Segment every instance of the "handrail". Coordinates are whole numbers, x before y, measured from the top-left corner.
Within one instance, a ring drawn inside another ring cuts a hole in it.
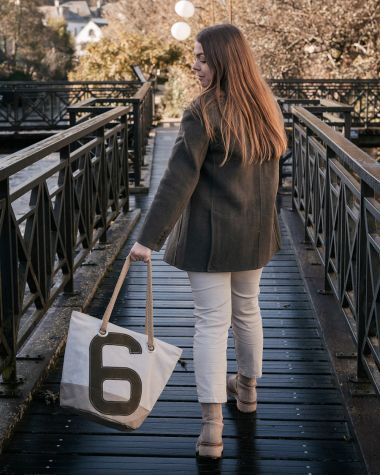
[[[311,78],[283,78],[285,79],[278,78],[274,78],[267,81],[271,84],[285,83],[290,84],[294,83],[301,84],[308,84],[312,83],[323,84],[332,84],[336,83],[341,84],[362,84],[375,85],[379,85],[379,79],[349,79],[351,78],[343,79],[333,79]]]
[[[303,79],[297,78],[289,79],[270,79],[268,81],[273,91],[277,96],[298,99],[323,99],[336,100],[341,103],[345,103],[353,107],[352,118],[352,126],[365,130],[380,127],[380,79]]]
[[[4,179],[26,167],[31,165],[43,157],[58,151],[62,148],[74,142],[83,136],[91,133],[115,119],[130,112],[130,107],[116,107],[111,110],[99,116],[93,118],[81,124],[76,125],[62,132],[58,132],[52,136],[38,142],[17,152],[7,156],[0,161],[0,180]]]
[[[147,82],[142,85],[142,86],[132,97],[131,99],[134,100],[143,100],[150,89],[151,88],[151,84],[148,82]]]
[[[356,173],[363,180],[377,192],[380,192],[380,164],[341,134],[337,132],[310,112],[304,108],[299,106],[292,106],[293,115],[303,122],[313,132],[333,151],[337,154],[338,157]]]
[[[298,211],[303,223],[305,241],[312,243],[324,267],[324,278],[325,290],[333,292],[341,307],[357,349],[357,376],[371,381],[380,396],[380,355],[378,349],[380,334],[376,321],[377,303],[380,297],[378,284],[380,272],[380,204],[379,200],[380,184],[380,164],[346,138],[303,107],[293,105],[292,178],[292,208]]]
[[[104,80],[90,80],[92,81],[84,80],[67,81],[65,80],[43,81],[36,81],[0,81],[0,88],[11,88],[14,86],[20,87],[21,86],[28,88],[29,87],[40,87],[61,85],[65,86],[82,85],[109,85],[107,84],[116,85],[133,85],[140,86],[141,82],[137,80]]]
[[[128,133],[131,107],[119,106],[7,157],[0,162],[0,371],[3,381],[12,385],[16,382],[16,353],[54,301],[62,291],[71,294],[74,290],[74,280],[75,272],[97,242],[106,243],[108,229],[121,211],[126,212],[129,208]],[[15,190],[10,186],[13,175],[48,157],[50,162],[41,174],[27,178]],[[59,151],[59,158],[51,157]],[[19,198],[28,205],[18,203]]]
[[[281,97],[275,96],[283,114],[285,128],[288,136],[288,149],[280,160],[280,184],[282,185],[284,178],[292,175],[289,170],[293,156],[290,152],[292,145],[292,131],[293,115],[292,108],[296,106],[301,106],[314,115],[318,116],[330,125],[341,129],[345,137],[350,138],[351,134],[351,114],[353,107],[336,101],[325,99],[313,99]],[[332,114],[338,114],[344,117],[337,117]]]
[[[145,82],[132,97],[96,97],[82,101],[67,108],[70,118],[70,123],[73,125],[82,121],[86,121],[90,117],[104,112],[116,106],[114,104],[130,104],[132,107],[130,118],[131,127],[130,154],[133,167],[133,175],[135,186],[139,186],[141,178],[141,168],[143,162],[147,137],[152,123],[154,112],[154,94],[152,86],[150,82]],[[78,120],[78,114],[82,115]]]
[[[70,124],[67,108],[78,102],[100,96],[131,98],[143,85],[138,81],[80,81],[70,82],[66,81],[50,82],[32,82],[0,82],[0,130],[4,131],[45,130],[58,130],[67,128]]]

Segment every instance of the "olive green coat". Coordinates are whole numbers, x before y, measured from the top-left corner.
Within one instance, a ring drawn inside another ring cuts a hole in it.
[[[242,167],[240,150],[233,146],[231,157],[224,166],[218,167],[224,157],[224,151],[219,132],[214,142],[209,140],[202,122],[197,115],[186,109],[183,115],[179,132],[166,169],[137,240],[140,244],[157,251],[161,249],[167,237],[169,237],[164,257],[164,261],[180,269],[191,271],[206,272],[240,271],[260,268],[266,265],[273,255],[280,247],[280,236],[275,203],[278,181],[278,160],[273,160]]]

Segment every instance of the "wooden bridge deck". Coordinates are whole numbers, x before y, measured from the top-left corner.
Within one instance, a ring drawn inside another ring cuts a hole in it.
[[[187,364],[185,368],[179,364],[151,414],[140,429],[133,433],[124,433],[95,423],[60,409],[57,398],[63,358],[58,363],[19,425],[11,442],[0,458],[0,473],[49,474],[183,473],[322,474],[367,474],[356,440],[353,435],[323,340],[285,228],[282,223],[283,247],[263,272],[260,298],[264,328],[264,376],[259,380],[257,413],[253,416],[239,414],[231,401],[225,405],[224,456],[220,463],[200,461],[194,455],[195,442],[200,430],[200,410],[197,402],[192,360],[192,343],[193,325],[191,292],[186,273],[170,267],[162,262],[163,251],[154,254],[153,267],[156,336],[182,347]],[[136,262],[132,267],[114,311],[111,322],[143,332],[145,292],[145,264]],[[162,127],[157,132],[150,195],[136,197],[136,204],[145,213],[157,187],[178,129]],[[88,313],[101,317],[125,257],[136,237],[137,227],[98,292]],[[228,372],[236,371],[232,337],[228,345]]]

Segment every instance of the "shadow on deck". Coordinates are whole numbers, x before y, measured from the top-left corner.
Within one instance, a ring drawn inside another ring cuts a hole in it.
[[[367,473],[345,409],[338,385],[304,281],[300,273],[295,254],[285,224],[281,222],[283,248],[263,271],[260,299],[264,328],[264,374],[258,385],[258,408],[255,416],[240,415],[231,401],[225,405],[224,456],[219,464],[198,462],[194,454],[195,442],[200,430],[200,410],[197,401],[192,359],[192,344],[193,324],[191,291],[186,273],[169,266],[162,261],[163,250],[153,255],[153,281],[155,317],[155,336],[184,348],[183,357],[188,362],[185,369],[179,364],[148,419],[138,431],[126,434],[100,425],[60,409],[57,397],[63,360],[62,356],[17,428],[12,440],[0,458],[0,473],[56,474],[161,473],[189,473],[322,474],[362,474]],[[138,262],[132,266],[111,318],[113,323],[144,332],[145,279],[146,271],[144,264]],[[162,127],[157,130],[150,194],[136,196],[136,206],[146,212],[157,188],[177,132],[175,127]],[[87,313],[102,317],[125,257],[134,241],[143,219],[141,219],[94,299]],[[228,344],[228,371],[232,373],[236,368],[231,334]]]

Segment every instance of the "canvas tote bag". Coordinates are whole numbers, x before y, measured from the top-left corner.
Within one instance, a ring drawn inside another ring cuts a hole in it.
[[[100,423],[123,430],[131,430],[139,427],[152,409],[169,379],[182,352],[180,348],[154,338],[153,323],[152,265],[150,260],[147,264],[147,288],[145,330],[146,334],[138,333],[108,322],[121,287],[131,263],[129,254],[122,269],[112,296],[102,320],[77,311],[72,311],[64,357],[63,371],[60,386],[60,406],[78,412]]]

